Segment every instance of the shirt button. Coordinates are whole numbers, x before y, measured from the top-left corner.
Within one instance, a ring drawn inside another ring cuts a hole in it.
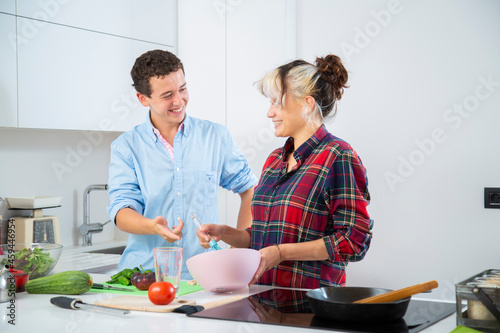
[[[178,241],[177,240],[176,245],[180,245],[180,241]]]
[[[269,212],[267,209],[265,213],[267,216]]]
[[[181,169],[178,168],[175,170],[179,171]]]
[[[179,197],[181,194],[180,192],[177,193]]]

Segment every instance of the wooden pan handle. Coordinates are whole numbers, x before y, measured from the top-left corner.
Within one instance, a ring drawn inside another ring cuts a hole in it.
[[[396,301],[407,297],[433,289],[438,287],[437,281],[433,280],[427,282],[396,290],[370,297],[359,300],[354,302],[355,303],[365,304],[366,303],[384,303]]]

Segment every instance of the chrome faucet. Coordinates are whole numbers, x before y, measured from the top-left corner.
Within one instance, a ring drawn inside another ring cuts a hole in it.
[[[112,221],[110,220],[103,223],[90,223],[90,193],[94,190],[108,190],[108,184],[96,184],[87,186],[84,192],[83,207],[83,223],[80,227],[79,230],[82,236],[83,246],[92,246],[92,234],[102,232],[103,230],[103,226]]]

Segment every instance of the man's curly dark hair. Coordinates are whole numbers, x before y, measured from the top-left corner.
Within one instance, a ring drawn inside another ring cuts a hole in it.
[[[130,73],[133,81],[133,85],[136,91],[148,97],[151,97],[151,87],[149,81],[150,77],[163,77],[170,74],[171,72],[175,72],[180,69],[184,72],[183,64],[178,57],[169,51],[159,50],[152,50],[143,54],[137,58]]]

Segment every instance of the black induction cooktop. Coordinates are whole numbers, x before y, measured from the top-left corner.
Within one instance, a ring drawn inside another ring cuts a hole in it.
[[[363,323],[351,321],[333,321],[317,317],[312,312],[307,298],[304,291],[284,289],[272,289],[229,304],[195,313],[189,315],[190,317],[266,324],[297,327],[306,327],[311,329],[334,330],[342,332],[389,333],[416,333],[450,315],[456,311],[455,303],[419,300],[411,300],[409,306],[403,319],[395,322],[381,323]]]

